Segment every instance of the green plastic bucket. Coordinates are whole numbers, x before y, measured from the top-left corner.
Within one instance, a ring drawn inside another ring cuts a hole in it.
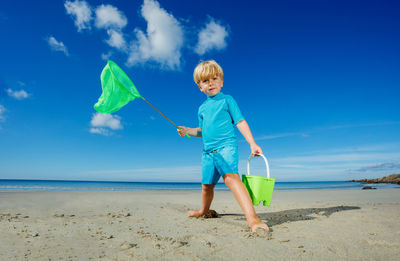
[[[275,178],[270,178],[269,171],[269,167],[268,162],[265,156],[261,154],[265,162],[267,171],[267,177],[254,175],[250,175],[250,161],[253,155],[250,155],[247,165],[247,175],[242,175],[242,180],[250,195],[253,205],[259,205],[262,201],[264,206],[270,206],[271,201],[273,193],[275,181]]]

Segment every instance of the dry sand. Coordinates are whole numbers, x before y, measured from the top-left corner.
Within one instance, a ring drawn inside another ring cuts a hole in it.
[[[185,214],[187,210],[200,207],[200,191],[190,191],[77,192],[0,193],[0,260],[261,260],[400,260],[400,188],[380,190],[276,191],[271,207],[256,206],[256,210],[260,217],[272,228],[272,232],[263,236],[258,236],[250,232],[243,214],[230,191],[216,191],[212,207],[221,215],[218,219],[187,218]]]

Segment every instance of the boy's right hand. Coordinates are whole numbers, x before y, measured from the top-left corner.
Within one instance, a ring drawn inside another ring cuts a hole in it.
[[[183,126],[178,126],[178,127],[177,131],[180,136],[183,137],[187,134],[188,128]]]

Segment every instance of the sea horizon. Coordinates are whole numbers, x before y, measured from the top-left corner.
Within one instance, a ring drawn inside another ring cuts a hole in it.
[[[31,192],[54,191],[124,191],[147,190],[170,190],[172,191],[177,190],[184,191],[201,190],[201,182],[171,182],[167,181],[163,182],[133,181],[104,181],[82,180],[56,180],[34,179],[0,179],[0,192]],[[330,190],[328,189],[338,190],[342,189],[351,190],[361,189],[367,185],[380,189],[395,188],[400,188],[399,185],[383,183],[369,184],[360,182],[342,181],[296,181],[288,182],[283,181],[275,183],[275,190]],[[221,182],[216,184],[215,190],[229,190],[224,183]]]

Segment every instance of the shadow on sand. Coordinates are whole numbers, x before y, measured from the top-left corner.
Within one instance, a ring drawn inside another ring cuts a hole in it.
[[[257,213],[260,219],[267,222],[269,226],[273,226],[282,224],[287,222],[291,222],[307,220],[312,220],[316,218],[315,215],[318,215],[328,217],[332,214],[342,211],[353,210],[357,210],[362,208],[355,206],[334,206],[336,207],[322,208],[316,208],[294,209],[281,211],[277,212],[267,213]],[[244,215],[242,214],[219,214],[220,217],[229,216],[236,216],[241,217],[236,220],[245,220]]]

